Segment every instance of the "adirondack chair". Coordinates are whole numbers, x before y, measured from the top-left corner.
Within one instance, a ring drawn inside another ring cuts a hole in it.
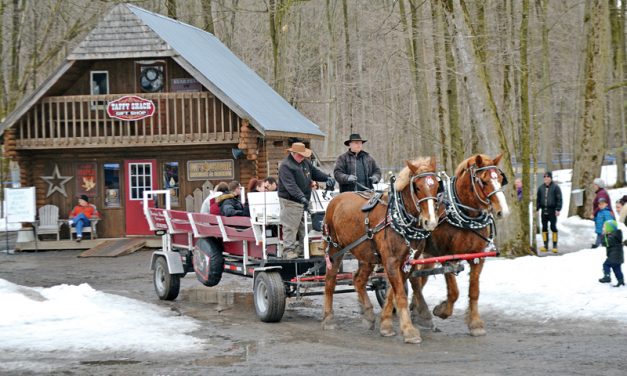
[[[83,227],[83,236],[87,233],[91,233],[91,239],[97,239],[97,225],[100,218],[96,216],[93,216],[90,220],[90,226]],[[75,241],[76,237],[76,228],[71,226],[70,227],[70,239]],[[97,213],[98,211],[95,205],[93,204],[89,204],[95,209],[93,210]]]
[[[60,229],[62,222],[59,218],[59,208],[54,205],[46,205],[38,208],[38,218],[35,223],[35,226],[37,235],[56,234],[57,240],[58,242],[60,239]]]

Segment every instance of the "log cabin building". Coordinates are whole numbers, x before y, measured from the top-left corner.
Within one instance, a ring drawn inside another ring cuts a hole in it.
[[[186,199],[208,182],[238,180],[244,185],[252,177],[276,176],[279,162],[285,155],[291,139],[297,138],[306,142],[325,137],[319,127],[296,110],[214,36],[197,28],[129,4],[115,5],[87,36],[66,58],[59,68],[0,123],[5,155],[19,165],[21,186],[36,186],[36,207],[52,203],[60,208],[61,217],[66,217],[80,195],[87,195],[103,216],[97,228],[100,237],[117,237],[150,234],[141,207],[142,192],[147,189],[170,189],[173,207],[186,211]]]

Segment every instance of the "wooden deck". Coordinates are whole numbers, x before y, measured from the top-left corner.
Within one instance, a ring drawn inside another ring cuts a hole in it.
[[[119,239],[124,239],[122,238],[100,238],[92,240],[88,239],[78,242],[74,240],[59,240],[61,241],[48,240],[35,242],[35,241],[16,243],[15,250],[16,252],[27,251],[39,251],[62,250],[74,250],[91,249],[107,241]],[[143,239],[146,243],[143,248],[161,248],[162,244],[160,237],[139,237],[134,239]]]

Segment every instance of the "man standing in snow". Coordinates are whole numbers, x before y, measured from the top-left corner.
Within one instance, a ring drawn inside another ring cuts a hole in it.
[[[538,188],[536,200],[536,210],[541,210],[542,235],[544,246],[539,249],[543,252],[547,252],[548,248],[548,224],[550,223],[552,235],[553,246],[552,250],[553,254],[558,252],[557,246],[558,238],[558,233],[556,223],[562,207],[562,195],[559,186],[552,181],[552,172],[548,171],[544,173],[543,184]]]

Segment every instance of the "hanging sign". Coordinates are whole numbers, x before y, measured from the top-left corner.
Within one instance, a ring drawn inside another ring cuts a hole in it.
[[[107,113],[109,117],[119,119],[125,121],[136,121],[153,115],[155,111],[155,104],[150,100],[136,96],[130,95],[128,96],[124,96],[114,101],[108,103],[107,108]]]

